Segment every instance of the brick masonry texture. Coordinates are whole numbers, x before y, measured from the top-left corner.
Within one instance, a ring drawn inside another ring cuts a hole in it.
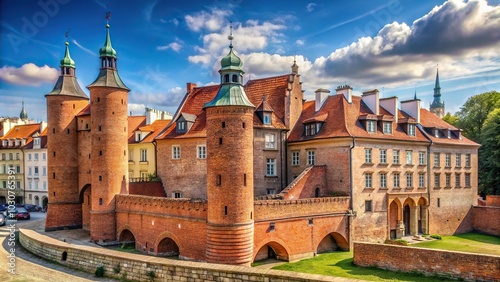
[[[391,245],[354,242],[354,264],[365,267],[373,266],[390,270],[397,270],[405,272],[420,272],[426,274],[435,274],[462,279],[469,281],[499,281],[500,277],[500,256],[455,252],[440,250],[407,247]]]
[[[483,207],[477,206],[472,209],[473,219],[473,228],[475,231],[496,236],[500,236],[500,220],[498,220],[500,217],[500,207]]]
[[[21,229],[19,233],[19,239],[22,246],[38,256],[72,268],[79,269],[87,272],[94,273],[97,267],[104,266],[106,276],[118,279],[125,278],[135,281],[151,281],[150,272],[155,272],[155,280],[162,281],[251,281],[271,282],[320,281],[351,281],[343,278],[310,274],[294,273],[283,271],[262,269],[239,266],[234,266],[173,260],[119,252],[94,247],[71,245],[37,233],[33,231]],[[120,273],[114,273],[114,269],[119,269]],[[63,261],[63,253],[66,253],[66,259]]]

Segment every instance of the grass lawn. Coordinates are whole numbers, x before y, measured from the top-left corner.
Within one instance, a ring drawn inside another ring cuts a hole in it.
[[[441,281],[449,281],[442,278],[434,277],[427,277],[419,274],[395,272],[374,268],[367,268],[355,266],[353,263],[353,252],[333,252],[321,254],[313,258],[301,260],[301,261],[293,263],[286,263],[272,268],[274,269],[317,274],[363,280],[376,281],[420,281],[424,282]],[[452,282],[457,280],[448,280]]]
[[[500,237],[496,237],[482,234],[474,233],[469,233],[465,234],[450,236],[443,236],[442,240],[438,240],[418,243],[410,245],[413,247],[416,247],[438,249],[456,251],[476,253],[483,254],[487,254],[500,255]]]
[[[342,277],[354,279],[374,281],[457,281],[438,277],[428,277],[414,273],[405,273],[388,271],[376,268],[364,268],[353,265],[353,252],[333,252],[319,255],[313,258],[303,260],[293,263],[287,263],[274,267],[274,269],[317,274]],[[500,238],[476,233],[465,234],[452,236],[443,236],[442,240],[438,240],[413,244],[410,247],[420,247],[450,250],[468,252],[500,255]]]

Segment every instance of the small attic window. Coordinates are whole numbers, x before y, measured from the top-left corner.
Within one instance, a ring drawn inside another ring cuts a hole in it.
[[[434,130],[435,136],[437,139],[439,136],[439,130],[437,129]]]
[[[383,133],[386,134],[392,134],[392,124],[393,123],[384,121],[383,124]]]
[[[408,124],[408,136],[416,136],[416,133],[415,124]]]
[[[34,145],[40,145],[40,138],[34,138]]]
[[[371,120],[367,120],[366,124],[366,128],[367,132],[372,133],[376,133],[376,121]]]
[[[451,130],[448,129],[447,134],[447,138],[450,139],[451,139]]]
[[[320,130],[322,126],[322,123],[318,123],[320,122],[316,123],[310,123],[305,125],[304,131],[304,135],[307,136],[313,136],[317,134]]]
[[[135,141],[137,142],[141,141],[143,136],[142,137],[142,132],[138,131],[137,130],[136,135]]]
[[[271,124],[271,113],[264,113],[263,118],[264,125],[265,124]]]
[[[180,132],[185,132],[186,130],[186,121],[177,121],[177,131]]]

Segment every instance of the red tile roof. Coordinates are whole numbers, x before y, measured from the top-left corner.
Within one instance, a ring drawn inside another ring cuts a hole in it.
[[[90,108],[91,104],[88,104],[85,108],[80,111],[76,116],[81,116],[90,115]]]
[[[40,123],[34,123],[36,124],[17,125],[12,128],[9,132],[2,137],[1,136],[0,140],[17,139],[26,139],[26,143],[24,146],[25,146],[31,142],[33,138],[32,137],[35,133],[40,131]],[[17,146],[13,145],[15,146],[6,146],[1,148],[19,148],[24,147],[22,146]],[[1,142],[0,145],[1,147]]]
[[[420,113],[421,125],[426,129],[428,129],[427,135],[434,143],[449,144],[455,144],[477,146],[481,145],[467,138],[461,134],[459,134],[460,130],[441,119],[434,114],[429,111],[425,109],[420,109]],[[453,131],[449,138],[443,134],[444,136],[436,137],[432,130],[437,128],[441,130],[445,130],[449,129]]]
[[[130,144],[137,143],[135,140],[135,132],[139,127],[144,126],[145,126],[146,122],[146,116],[128,116],[128,143]]]

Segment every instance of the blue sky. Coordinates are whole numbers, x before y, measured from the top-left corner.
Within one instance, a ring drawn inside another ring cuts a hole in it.
[[[439,63],[442,92],[447,111],[455,112],[470,96],[492,90],[500,90],[500,0],[465,1],[461,0],[439,1],[396,0],[384,1],[260,1],[238,0],[184,1],[150,0],[141,1],[95,0],[91,1],[65,0],[1,0],[0,4],[1,28],[0,71],[0,116],[18,116],[23,99],[30,117],[46,120],[45,95],[52,90],[58,75],[59,61],[64,55],[65,32],[69,29],[70,53],[77,66],[76,74],[83,89],[97,77],[99,66],[98,50],[104,43],[107,10],[111,11],[110,28],[113,47],[117,52],[119,73],[125,83],[131,90],[129,97],[130,110],[135,114],[143,113],[145,105],[174,113],[185,93],[186,82],[208,85],[220,82],[217,72],[220,60],[228,51],[229,22],[233,21],[234,49],[244,62],[245,79],[287,74],[296,58],[307,99],[312,99],[316,88],[335,89],[338,85],[349,83],[357,94],[375,88],[379,89],[383,97],[398,96],[403,100],[412,98],[415,91],[423,106],[428,107],[432,99],[436,67]]]

